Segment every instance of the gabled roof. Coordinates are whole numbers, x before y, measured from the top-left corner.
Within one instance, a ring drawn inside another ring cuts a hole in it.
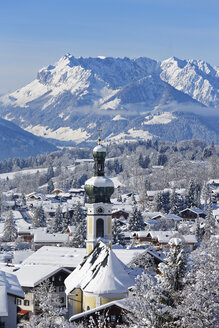
[[[94,313],[96,313],[100,311],[108,308],[114,306],[116,306],[124,310],[131,311],[128,308],[127,303],[126,305],[127,301],[126,299],[122,299],[122,300],[113,301],[102,305],[90,310],[74,315],[68,320],[71,322],[77,320],[81,318],[89,316]]]
[[[182,213],[185,211],[190,211],[196,214],[203,214],[207,215],[206,211],[203,210],[199,208],[194,207],[192,208],[187,208],[179,212]]]
[[[19,282],[22,287],[34,287],[38,285],[60,271],[64,270],[64,271],[68,273],[72,272],[64,268],[58,266],[40,265],[22,265],[18,270],[13,273],[17,276]]]
[[[24,297],[24,293],[22,289],[16,276],[13,274],[0,270],[0,287],[2,286],[6,288],[7,294],[9,294],[17,296],[22,298]]]
[[[66,294],[69,294],[72,290],[76,288],[80,288],[84,291],[97,294],[104,294],[116,292],[119,293],[127,292],[128,288],[129,287],[134,284],[134,282],[126,271],[125,269],[127,268],[117,257],[112,250],[108,247],[101,241],[99,241],[94,249],[71,274],[67,277],[65,281],[66,289]]]

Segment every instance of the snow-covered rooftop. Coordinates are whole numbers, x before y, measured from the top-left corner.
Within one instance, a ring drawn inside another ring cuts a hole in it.
[[[83,259],[87,254],[86,248],[61,247],[53,246],[43,246],[24,260],[22,264],[27,265],[55,265],[63,267],[76,268],[77,266]],[[125,265],[129,265],[132,261],[133,257],[144,252],[146,250],[138,249],[131,249],[129,250],[125,249],[115,249],[113,250],[116,255]]]
[[[65,269],[58,266],[42,265],[22,265],[18,270],[13,273],[17,276],[19,282],[22,287],[34,287],[38,285],[45,280],[49,278],[61,270],[64,270],[70,273],[70,271]]]
[[[54,233],[50,234],[42,231],[38,231],[38,229],[34,234],[34,243],[46,243],[44,242],[53,243],[67,243],[69,239],[69,235],[68,234]]]
[[[123,300],[118,300],[107,303],[90,310],[77,314],[71,317],[69,320],[71,322],[81,318],[93,314],[91,313],[96,313],[102,310],[110,307],[115,305],[123,309],[128,309],[126,304],[126,300],[122,299]]]
[[[56,265],[60,267],[70,267],[75,268],[81,261],[86,254],[86,249],[84,248],[59,247],[56,246],[43,246],[38,250],[24,260],[23,264],[26,265]]]
[[[6,287],[7,294],[11,294],[22,298],[24,297],[24,293],[21,287],[17,278],[14,274],[8,273],[1,270],[0,271],[0,287],[2,286]]]
[[[91,178],[86,181],[85,185],[89,185],[97,187],[114,187],[114,185],[111,179],[108,178],[104,176],[95,176]]]
[[[106,149],[103,145],[99,144],[101,145],[97,145],[93,150],[93,152],[106,152]]]
[[[75,288],[80,288],[86,292],[90,293],[94,293],[100,295],[112,294],[116,293],[127,293],[129,287],[133,285],[134,281],[129,275],[126,270],[126,266],[121,262],[115,254],[114,251],[107,247],[103,242],[99,241],[93,251],[65,280],[66,290],[67,295]]]

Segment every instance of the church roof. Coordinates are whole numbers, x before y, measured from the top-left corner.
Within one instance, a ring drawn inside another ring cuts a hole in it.
[[[93,152],[106,152],[106,148],[100,144],[96,146],[93,150]]]
[[[108,178],[104,176],[95,176],[89,179],[85,182],[85,185],[91,185],[95,187],[114,187],[114,185],[111,179]]]
[[[134,280],[132,276],[127,272],[127,268],[118,258],[113,251],[108,247],[101,241],[99,241],[94,249],[76,269],[67,277],[65,281],[66,289],[66,294],[69,294],[73,289],[77,288],[81,288],[83,291],[96,294],[100,294],[121,293],[127,292],[130,286],[134,285]]]

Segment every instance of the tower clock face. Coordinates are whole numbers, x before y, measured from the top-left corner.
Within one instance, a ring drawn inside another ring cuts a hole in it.
[[[104,212],[103,208],[99,207],[97,210],[98,213],[100,214]]]

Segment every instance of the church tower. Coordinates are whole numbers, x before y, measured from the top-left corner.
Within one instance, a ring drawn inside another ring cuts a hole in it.
[[[94,165],[94,176],[85,182],[85,190],[88,197],[88,203],[86,204],[87,212],[87,238],[86,242],[87,246],[87,253],[90,254],[94,248],[97,242],[100,237],[104,243],[108,245],[111,241],[112,237],[112,205],[110,201],[110,198],[114,191],[114,186],[112,180],[104,176],[104,166],[106,154],[106,150],[100,143],[101,139],[98,137],[98,145],[93,149]]]

